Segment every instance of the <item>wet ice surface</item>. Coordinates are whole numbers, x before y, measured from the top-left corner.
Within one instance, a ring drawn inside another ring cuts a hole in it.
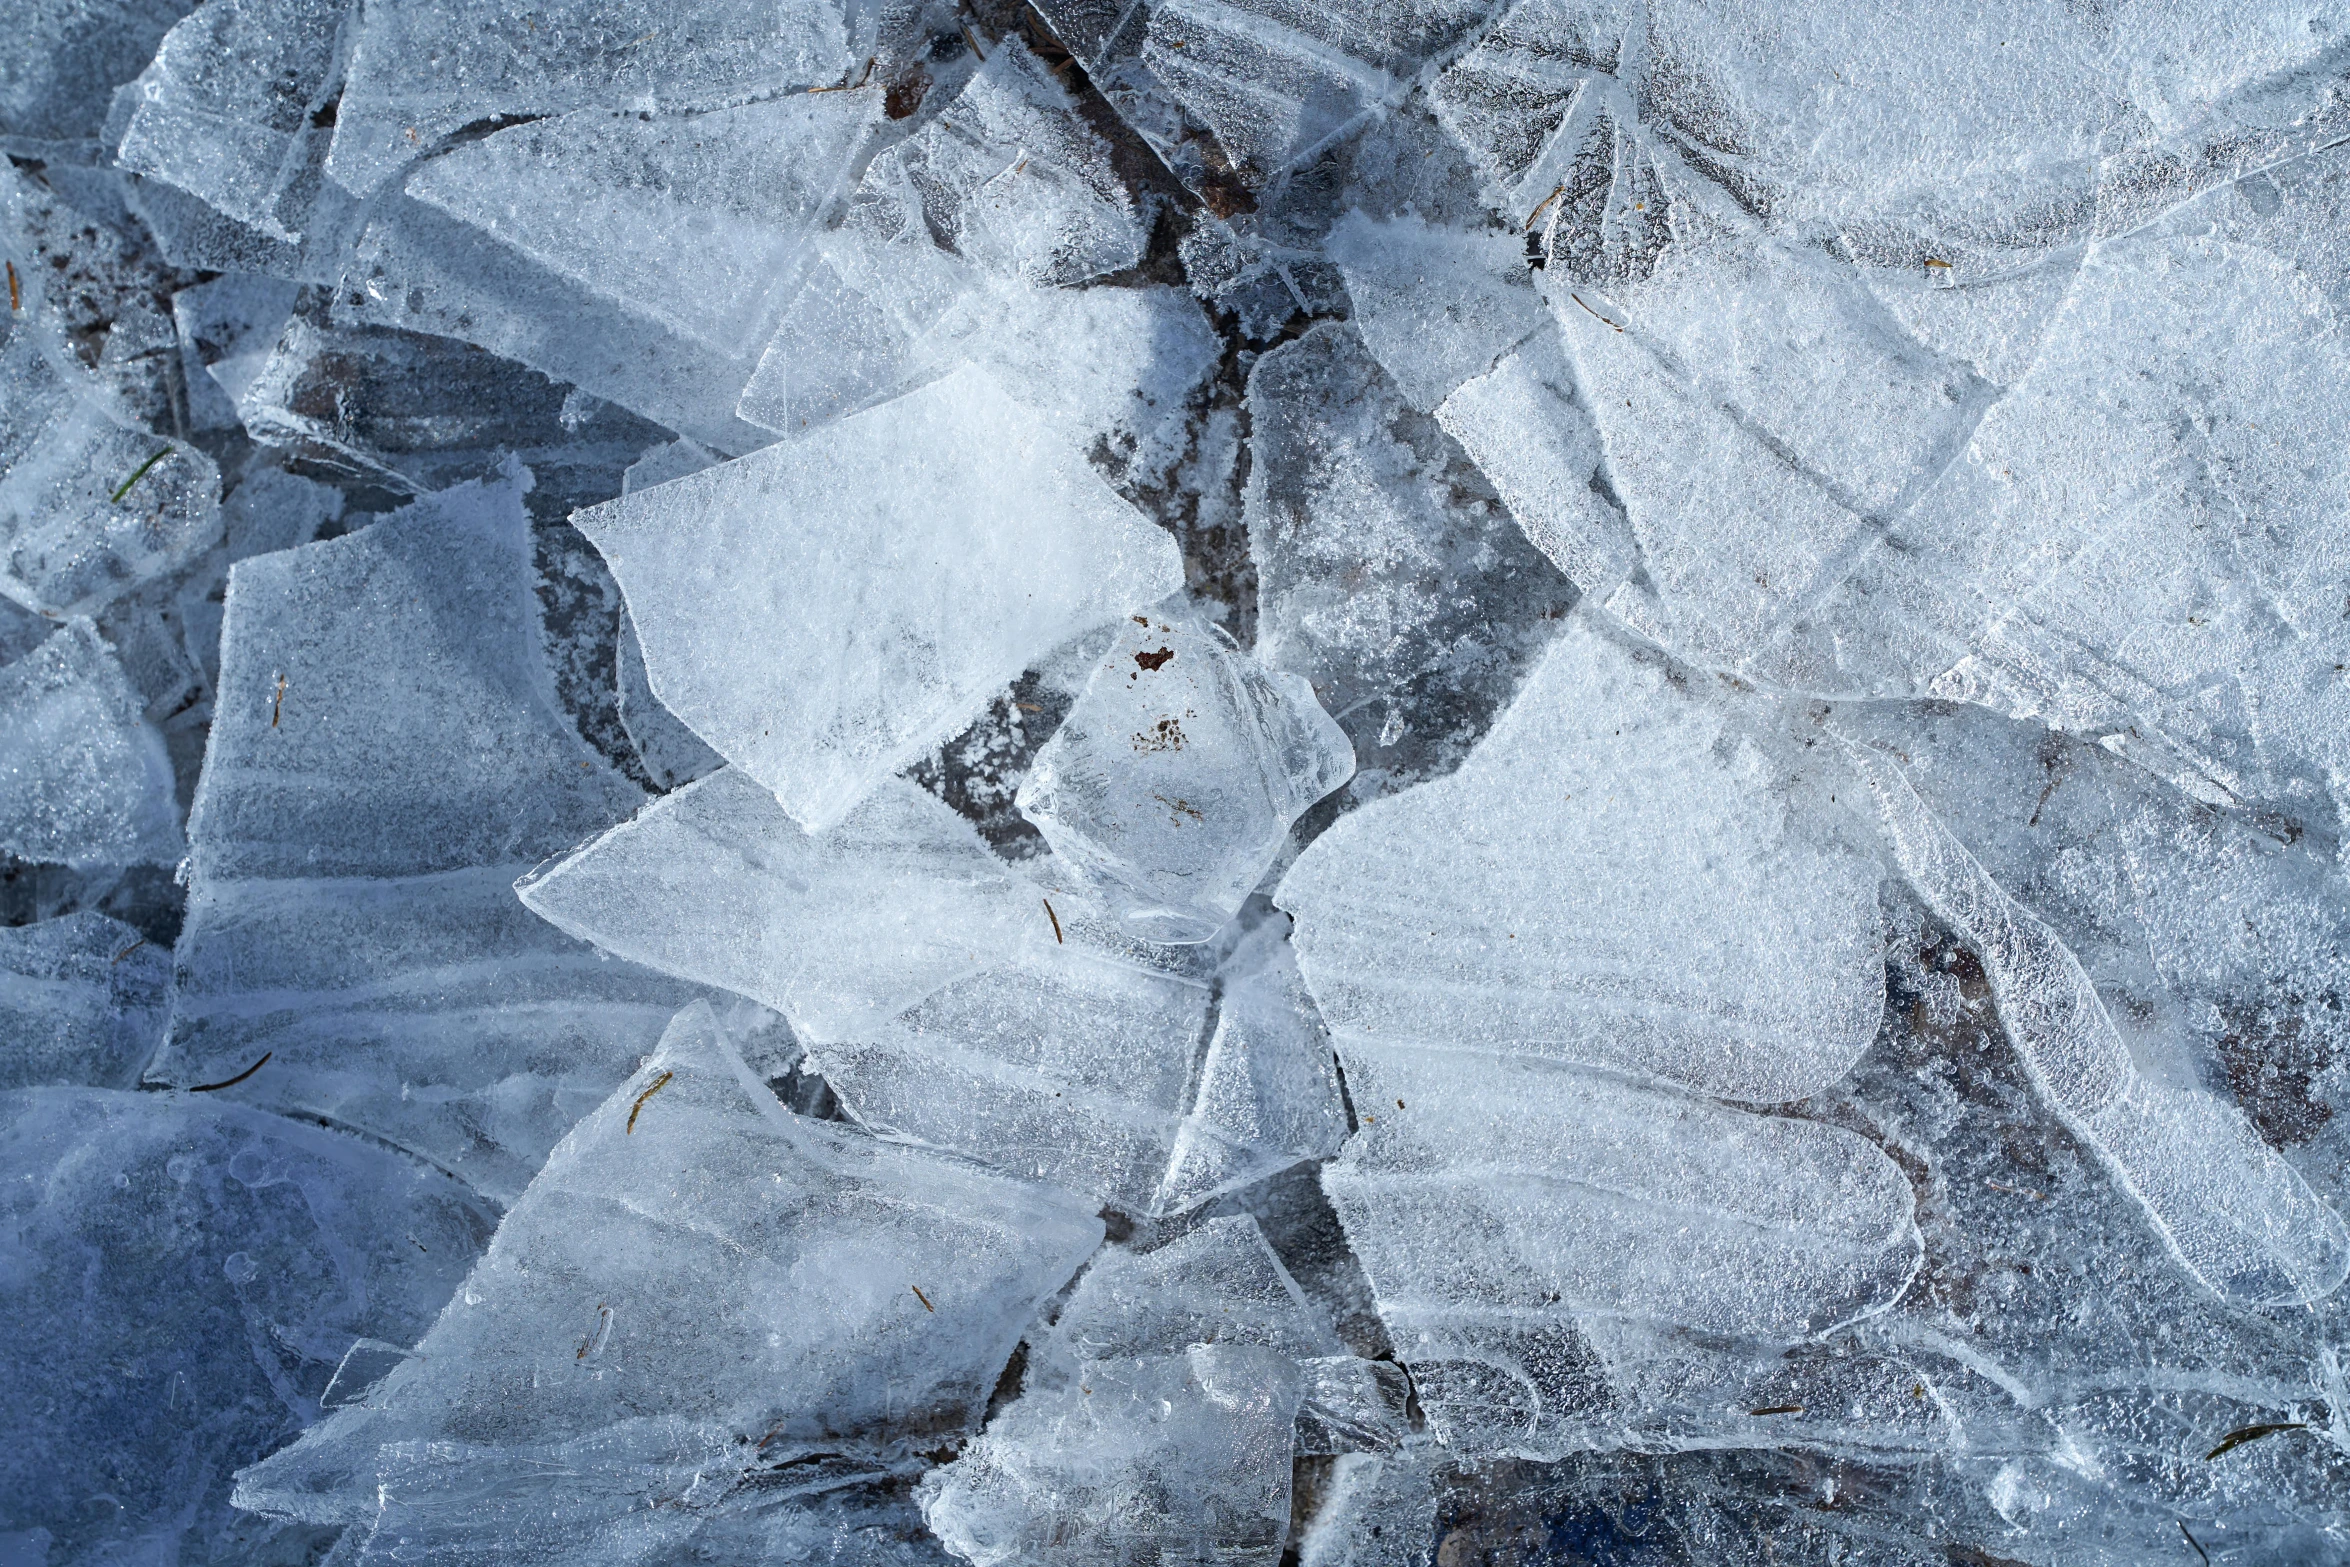
[[[2349,593],[2350,19],[2320,7],[1202,0],[457,5],[440,0],[33,0],[0,36],[0,1046],[0,1299],[9,1328],[0,1564],[1108,1564],[2325,1563],[2350,1559],[2350,1180]]]

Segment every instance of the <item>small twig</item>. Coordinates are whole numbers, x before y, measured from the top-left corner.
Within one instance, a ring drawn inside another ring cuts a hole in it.
[[[11,261],[5,265],[11,313],[19,312],[22,308],[21,286],[18,274]]]
[[[1987,1180],[1986,1184],[1993,1189],[2014,1194],[2026,1195],[2042,1201],[2047,1201],[2046,1195],[2033,1189],[2010,1185],[1993,1180]]]
[[[113,956],[110,966],[119,964],[148,943],[143,937]]]
[[[151,469],[165,457],[170,455],[172,449],[168,446],[157,451],[136,469],[112,494],[110,498],[111,503],[119,503],[131,488]]]
[[[1600,315],[1580,299],[1579,295],[1570,293],[1570,298],[1595,319],[1600,321],[1620,333],[1624,330],[1622,326],[1605,317]]]
[[[1043,900],[1045,909],[1052,924],[1057,944],[1065,944],[1061,927],[1048,899]]]
[[[208,1092],[222,1090],[236,1085],[250,1078],[262,1068],[273,1056],[274,1050],[267,1052],[243,1072],[223,1081],[191,1087],[188,1092]]]
[[[1749,1411],[1750,1416],[1757,1417],[1803,1413],[1803,1406],[1796,1404],[1767,1406]]]
[[[2182,1535],[2202,1560],[2208,1566],[2210,1559],[2208,1554],[2192,1534],[2188,1532],[2183,1520],[2178,1520],[2178,1526]]]
[[[279,725],[282,708],[282,701],[288,684],[282,673],[277,678],[272,707],[271,729],[276,729]]]
[[[920,1289],[918,1285],[910,1285],[910,1287],[925,1308],[926,1312],[935,1313],[935,1308],[924,1293]]]
[[[970,26],[966,23],[959,23],[963,34],[974,55],[983,63],[987,58]]]
[[[672,1080],[673,1073],[665,1069],[635,1100],[627,1120],[624,1135],[632,1135],[639,1114],[648,1100],[663,1089]]]
[[[2249,1425],[2230,1432],[2205,1455],[2205,1461],[2212,1461],[2235,1449],[2252,1441],[2283,1431],[2309,1428],[2309,1423],[2304,1421],[2284,1421]]]
[[[608,1336],[612,1317],[612,1310],[608,1304],[599,1304],[597,1326],[588,1338],[582,1341],[574,1359],[584,1361],[588,1354],[601,1348]]]
[[[1563,181],[1530,213],[1521,232],[1530,232],[1536,220],[1564,191]]]

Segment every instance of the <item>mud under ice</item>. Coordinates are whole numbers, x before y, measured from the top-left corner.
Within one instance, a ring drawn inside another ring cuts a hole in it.
[[[1538,1564],[2127,1567],[2350,1562],[2350,356],[2350,13],[2322,5],[1295,0],[27,0],[0,44],[0,1362],[0,1567],[1534,1567]]]

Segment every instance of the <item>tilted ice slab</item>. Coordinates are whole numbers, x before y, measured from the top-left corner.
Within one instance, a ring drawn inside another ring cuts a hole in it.
[[[170,968],[168,949],[150,944],[132,926],[88,910],[0,930],[0,1088],[52,1086],[131,1087],[162,1036]]]
[[[1321,708],[1303,677],[1268,671],[1219,629],[1194,617],[1160,614],[1128,616],[1067,717],[1036,756],[1015,801],[1065,864],[1082,876],[1128,932],[1146,941],[1183,943],[1209,940],[1234,915],[1277,856],[1296,817],[1352,776],[1355,757],[1346,736]]]
[[[1344,1115],[1326,1038],[1274,928],[1240,944],[1220,972],[1220,1005],[1211,1028],[1209,974],[1143,968],[1081,928],[1077,912],[1006,869],[965,821],[921,788],[888,779],[837,827],[808,835],[764,789],[730,767],[650,804],[639,816],[521,882],[522,901],[564,930],[620,957],[771,1005],[791,1021],[850,1114],[885,1136],[952,1149],[1025,1178],[1048,1180],[1140,1212],[1187,1209],[1232,1186],[1336,1148]]]
[[[174,781],[162,738],[143,718],[144,701],[132,688],[115,653],[86,618],[69,621],[17,661],[0,668],[0,850],[26,861],[84,866],[174,863],[183,852]]]
[[[445,137],[473,123],[505,117],[541,117],[589,107],[667,109],[709,107],[836,81],[852,64],[845,16],[834,0],[685,0],[678,4],[604,4],[594,0],[557,0],[517,22],[472,14],[456,0],[386,0],[363,8],[327,165],[331,177],[361,195],[373,191]]]
[[[2205,1285],[2232,1300],[2267,1305],[2314,1301],[2336,1290],[2350,1272],[2350,1226],[2257,1136],[2236,1107],[2206,1091],[2162,1083],[2139,1072],[2081,963],[2042,921],[2009,898],[1930,812],[1891,761],[1855,747],[1854,756],[1870,780],[1902,868],[1927,902],[1980,952],[2006,1033],[2049,1102],[2138,1200],[2177,1258]]]
[[[1671,1083],[1725,1098],[1764,1103],[1796,1099],[1839,1078],[1873,1038],[1883,1001],[1874,864],[1835,842],[1822,812],[1791,806],[1774,790],[1772,764],[1721,705],[1672,676],[1661,660],[1616,644],[1579,616],[1569,621],[1510,707],[1458,772],[1343,818],[1311,846],[1282,881],[1276,900],[1298,917],[1298,957],[1326,1017],[1343,1038],[1504,1049]]]
[[[22,306],[0,321],[0,530],[0,594],[53,617],[96,612],[128,590],[186,563],[219,536],[219,471],[204,452],[141,429],[104,383],[75,360],[58,327],[58,311],[46,308],[40,276],[28,266],[17,269]],[[0,192],[0,220],[6,217],[11,188]]]
[[[647,805],[636,817],[525,878],[517,890],[529,908],[571,934],[634,962],[749,997],[780,1012],[810,1041],[831,1041],[870,1030],[938,988],[1052,938],[1038,894],[989,851],[968,822],[920,787],[897,777],[882,781],[844,821],[822,834],[809,835],[763,788],[738,769],[725,768]]]
[[[240,563],[230,576],[217,711],[190,829],[191,894],[169,1040],[151,1075],[178,1086],[225,1082],[268,1060],[228,1093],[361,1128],[456,1171],[496,1199],[516,1196],[549,1148],[627,1072],[693,990],[565,939],[515,901],[511,884],[537,860],[625,816],[644,796],[585,746],[554,698],[531,595],[524,473],[510,468],[498,479],[444,491],[353,535]]]
[[[0,1341],[0,1370],[18,1403],[0,1468],[10,1531],[59,1562],[148,1557],[194,1563],[250,1561],[267,1536],[230,1511],[228,1473],[301,1432],[354,1342],[410,1342],[428,1326],[496,1225],[495,1210],[461,1183],[376,1144],[207,1096],[47,1088],[0,1094],[0,1251],[10,1331]]]
[[[601,549],[628,597],[654,693],[721,754],[770,790],[811,831],[838,823],[879,781],[954,730],[1044,650],[1181,586],[1175,543],[1114,494],[1084,460],[1010,401],[983,372],[968,370],[838,424],[578,514],[575,522]]]
[[[798,275],[803,246],[834,200],[877,115],[875,94],[801,94],[738,108],[650,121],[640,114],[590,110],[508,129],[422,165],[407,181],[407,194],[480,229],[536,264],[737,358],[761,346]]]
[[[814,1490],[907,1463],[905,1447],[952,1439],[976,1425],[1005,1362],[1031,1318],[1101,1241],[1102,1222],[1068,1198],[793,1116],[749,1070],[705,1004],[680,1012],[653,1056],[556,1147],[434,1329],[363,1398],[240,1478],[239,1505],[302,1517],[374,1525],[362,1561],[634,1561],[689,1537],[706,1509],[739,1484]]]
[[[1015,38],[1006,38],[931,123],[874,158],[742,392],[740,417],[786,435],[799,434],[950,374],[966,360],[981,364],[1021,402],[1084,448],[1103,438],[1153,472],[1181,455],[1186,396],[1213,372],[1218,346],[1189,291],[1165,286],[1088,288],[1092,281],[1132,268],[1143,259],[1148,227],[1113,167],[1111,147],[1084,118],[1066,87]]]
[[[115,117],[125,117],[115,154],[119,167],[175,185],[229,217],[287,245],[301,241],[303,142],[330,86],[345,17],[357,9],[338,0],[208,0],[166,34],[152,64],[116,97]]]
[[[1216,1219],[1152,1253],[1108,1252],[1088,1270],[1051,1331],[1033,1342],[1026,1388],[961,1458],[925,1477],[918,1491],[928,1523],[953,1552],[980,1567],[1032,1561],[1111,1564],[1149,1558],[1269,1565],[1278,1559],[1288,1531],[1294,1422],[1304,1382],[1299,1362],[1340,1352],[1334,1333],[1273,1256],[1251,1218]]]

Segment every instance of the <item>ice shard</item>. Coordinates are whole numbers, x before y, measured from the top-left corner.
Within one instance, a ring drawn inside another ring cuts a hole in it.
[[[26,655],[0,669],[0,850],[24,860],[81,866],[174,863],[183,847],[173,775],[162,738],[142,715],[145,704],[129,684],[117,655],[87,619],[68,621]]]
[[[232,574],[224,631],[219,708],[190,832],[191,897],[168,1042],[150,1075],[181,1087],[235,1080],[238,1097],[362,1129],[457,1172],[494,1198],[511,1199],[573,1120],[611,1091],[693,990],[566,939],[516,902],[511,883],[540,858],[624,817],[644,796],[586,747],[555,703],[525,576],[524,471],[511,467],[500,478],[447,490],[358,533],[241,563]]]
[[[1040,652],[1166,594],[1181,582],[1174,545],[980,371],[968,370],[838,424],[582,513],[576,521],[605,554],[629,599],[654,693],[721,754],[776,795],[796,820],[816,831],[840,821],[881,779],[957,728]]]
[[[92,910],[0,930],[0,1085],[10,1089],[59,1086],[131,1088],[162,1036],[169,971],[169,951],[147,941],[136,929]]]
[[[1130,933],[1162,944],[1206,941],[1231,918],[1271,865],[1296,818],[1351,777],[1355,757],[1345,735],[1320,707],[1304,678],[1267,672],[1213,626],[1163,612],[1128,616],[1073,709],[1034,760],[1016,801],[1065,864],[1084,877]]]
[[[973,1427],[1028,1320],[1101,1240],[1101,1221],[1064,1197],[792,1116],[751,1073],[710,1009],[682,1011],[651,1058],[566,1137],[504,1219],[488,1250],[429,1334],[365,1396],[239,1479],[239,1502],[289,1516],[372,1526],[361,1561],[555,1559],[582,1551],[631,1560],[684,1543],[711,1506],[735,1488],[817,1491],[907,1465],[910,1432],[936,1443]]]

